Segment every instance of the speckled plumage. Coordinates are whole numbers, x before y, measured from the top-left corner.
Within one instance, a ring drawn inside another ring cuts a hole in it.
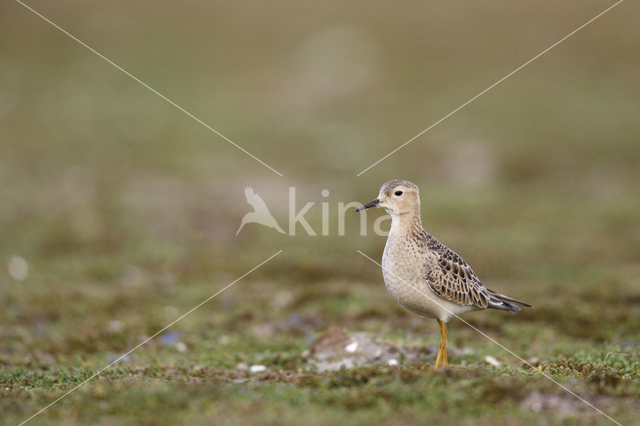
[[[392,296],[400,305],[421,316],[437,319],[441,323],[443,338],[438,358],[437,363],[442,355],[446,366],[446,324],[451,318],[473,310],[479,310],[490,308],[515,312],[521,310],[516,304],[531,306],[485,288],[472,269],[462,258],[423,229],[420,216],[420,202],[418,187],[409,181],[393,180],[384,184],[380,190],[379,197],[361,208],[382,207],[392,216],[392,223],[382,259],[382,266],[385,285]]]

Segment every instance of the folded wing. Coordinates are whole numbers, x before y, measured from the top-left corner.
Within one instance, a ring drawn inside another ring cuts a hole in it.
[[[437,257],[437,266],[427,272],[426,280],[432,291],[445,299],[458,304],[468,306],[475,306],[482,309],[490,308],[504,310],[512,312],[521,311],[517,304],[529,307],[531,306],[488,289],[483,285],[469,265],[458,255],[425,231],[423,231],[427,242],[427,246]]]

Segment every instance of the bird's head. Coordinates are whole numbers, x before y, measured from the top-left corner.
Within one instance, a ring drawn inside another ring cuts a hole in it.
[[[415,213],[420,211],[420,204],[419,191],[417,186],[411,182],[404,180],[391,180],[382,185],[378,198],[364,205],[355,211],[365,210],[374,207],[383,207],[390,215],[403,215],[409,213]]]

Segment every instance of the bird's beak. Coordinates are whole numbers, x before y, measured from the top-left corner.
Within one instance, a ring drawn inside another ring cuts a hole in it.
[[[380,202],[379,198],[374,200],[364,205],[356,210],[356,212],[363,210],[365,210],[373,207],[377,207]]]

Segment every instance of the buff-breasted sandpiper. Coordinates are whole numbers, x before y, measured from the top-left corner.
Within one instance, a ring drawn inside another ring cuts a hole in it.
[[[400,305],[419,315],[437,320],[441,330],[441,338],[435,364],[436,370],[442,360],[442,366],[448,366],[447,353],[447,335],[446,324],[453,317],[475,310],[481,310],[489,308],[514,312],[520,311],[519,305],[531,307],[530,305],[497,293],[485,287],[480,281],[474,272],[462,258],[423,229],[420,214],[420,202],[418,186],[408,181],[402,180],[391,180],[381,187],[378,198],[362,206],[358,211],[374,207],[382,207],[392,216],[392,222],[382,259],[383,278],[388,291]]]

